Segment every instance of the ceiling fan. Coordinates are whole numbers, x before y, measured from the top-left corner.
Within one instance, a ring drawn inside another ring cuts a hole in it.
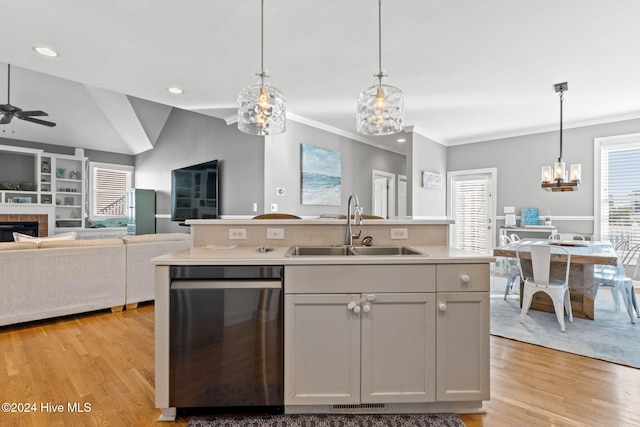
[[[7,100],[7,104],[0,104],[0,125],[9,124],[14,117],[26,121],[51,127],[56,126],[56,123],[34,118],[34,116],[48,116],[47,112],[39,111],[24,111],[20,108],[10,104],[10,64],[8,64],[8,81]]]

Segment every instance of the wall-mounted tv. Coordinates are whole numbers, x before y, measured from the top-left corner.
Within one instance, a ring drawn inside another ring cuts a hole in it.
[[[219,217],[220,208],[219,187],[219,160],[214,160],[195,165],[172,170],[171,213],[171,220],[183,222],[189,219],[215,219]]]

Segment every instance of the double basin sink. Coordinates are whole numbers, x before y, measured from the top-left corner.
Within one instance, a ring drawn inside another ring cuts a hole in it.
[[[294,256],[427,256],[428,254],[419,251],[410,247],[404,246],[293,246],[287,252],[285,256],[289,257]]]

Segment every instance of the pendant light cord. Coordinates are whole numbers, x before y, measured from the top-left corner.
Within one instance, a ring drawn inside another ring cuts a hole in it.
[[[261,55],[261,71],[259,75],[261,78],[261,84],[264,85],[264,79],[266,75],[265,71],[264,70],[264,0],[261,0]]]
[[[562,161],[563,147],[563,95],[564,91],[561,90],[559,95],[560,99],[560,156],[558,161],[560,162]]]
[[[382,79],[383,75],[382,71],[381,58],[382,55],[381,50],[382,52],[381,45],[381,4],[382,0],[378,0],[379,12],[379,18],[378,22],[379,26],[379,72],[378,76],[380,80],[380,84],[382,83]]]

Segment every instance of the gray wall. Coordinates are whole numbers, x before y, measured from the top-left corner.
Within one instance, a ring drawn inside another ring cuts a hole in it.
[[[409,172],[407,176],[408,194],[407,209],[408,215],[416,217],[443,217],[447,216],[446,207],[446,195],[447,147],[444,146],[418,134],[413,134],[408,157]],[[422,188],[422,175],[423,171],[440,174],[443,176],[443,184],[440,189]]]
[[[553,193],[544,191],[540,188],[541,166],[553,165],[559,154],[559,131],[555,131],[448,147],[447,170],[454,171],[494,167],[497,168],[497,216],[503,216],[504,206],[515,206],[517,215],[525,207],[538,208],[542,215],[550,211],[551,216],[594,217],[594,142],[595,138],[640,132],[640,119],[566,129],[563,133],[563,156],[568,168],[570,163],[582,163],[582,181],[579,191],[568,193]],[[593,222],[587,218],[564,221],[553,221],[561,231],[593,234]]]
[[[313,127],[292,121],[287,121],[287,131],[282,135],[265,137],[265,153],[264,206],[259,206],[259,212],[269,212],[271,203],[277,203],[279,212],[290,213],[302,216],[313,216],[325,214],[345,214],[347,198],[352,192],[357,194],[365,213],[372,213],[372,169],[397,174],[406,175],[407,163],[406,156],[391,152]],[[340,152],[342,161],[341,206],[313,206],[301,204],[301,144],[309,144]],[[276,188],[285,188],[285,195],[276,195]]]
[[[169,117],[153,149],[137,155],[135,163],[136,187],[141,188],[155,189],[157,193],[157,214],[170,215],[171,170],[216,159],[220,160],[220,215],[236,214],[250,216],[253,202],[263,205],[264,148],[264,138],[247,135],[238,131],[236,125],[227,125],[224,121],[204,115],[174,108]],[[182,231],[178,225],[167,218],[160,218],[156,221],[158,232]]]

